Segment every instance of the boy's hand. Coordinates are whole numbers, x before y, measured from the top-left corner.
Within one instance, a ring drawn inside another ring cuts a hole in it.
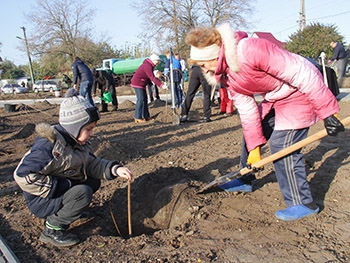
[[[116,170],[113,166],[112,170],[112,174],[115,176],[118,176],[130,181],[134,180],[133,179],[133,175],[131,171],[130,172],[129,168],[122,166],[118,166],[120,167],[116,167]]]

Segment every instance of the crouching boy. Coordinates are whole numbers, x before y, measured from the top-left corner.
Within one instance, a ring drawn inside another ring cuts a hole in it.
[[[92,200],[93,193],[99,189],[101,179],[112,180],[119,176],[127,180],[132,180],[132,174],[130,170],[117,162],[103,159],[95,156],[91,151],[89,140],[100,116],[96,107],[92,105],[74,89],[69,89],[60,107],[59,124],[52,126],[48,124],[40,124],[35,128],[38,135],[32,147],[23,157],[14,172],[14,179],[23,191],[28,208],[35,216],[46,219],[44,229],[39,239],[45,243],[50,243],[56,246],[70,246],[79,243],[79,238],[74,234],[67,231],[71,223],[80,218]]]

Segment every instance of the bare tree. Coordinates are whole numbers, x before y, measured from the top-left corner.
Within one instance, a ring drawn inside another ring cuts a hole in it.
[[[244,17],[249,17],[253,10],[251,3],[256,0],[166,0],[155,1],[141,0],[135,0],[132,5],[137,9],[139,14],[143,19],[144,32],[142,37],[148,40],[153,39],[160,49],[171,46],[180,51],[188,49],[184,42],[185,37],[189,30],[199,25],[216,26],[220,23],[229,21],[232,25],[244,28],[249,26],[248,20]]]
[[[132,5],[134,7],[138,10],[139,15],[144,18],[143,25],[145,29],[142,35],[143,39],[153,40],[157,45],[158,49],[163,49],[167,47],[175,45],[176,48],[179,49],[183,34],[183,32],[187,29],[195,26],[197,18],[193,14],[198,1],[194,0],[168,0],[154,1],[150,2],[146,0],[135,0]]]
[[[89,8],[86,0],[36,0],[35,8],[32,9],[30,13],[26,15],[30,21],[34,24],[35,32],[31,32],[29,39],[32,52],[39,56],[46,53],[53,53],[68,56],[70,60],[85,46],[79,40],[89,38],[91,30],[88,26],[94,13],[94,10]]]
[[[246,17],[252,14],[253,9],[249,3],[252,0],[202,0],[201,3],[201,8],[204,13],[204,21],[201,22],[205,24],[209,18],[209,25],[214,27],[223,22],[229,22],[233,25],[242,28],[248,27],[249,23],[245,17]]]

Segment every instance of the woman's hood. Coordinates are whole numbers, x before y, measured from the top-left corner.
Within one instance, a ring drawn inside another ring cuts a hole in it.
[[[217,28],[221,36],[223,44],[222,47],[222,51],[226,60],[226,62],[231,71],[236,72],[240,70],[237,53],[237,45],[238,41],[236,32],[233,29],[229,23],[224,23]],[[238,36],[243,36],[242,32],[239,32]]]
[[[229,23],[224,23],[217,28],[221,36],[222,40],[222,44],[221,49],[219,55],[218,65],[215,73],[209,72],[204,75],[209,84],[214,86],[219,84],[218,82],[222,76],[227,70],[229,67],[229,70],[235,72],[239,72],[240,68],[237,52],[237,44],[240,39],[247,37],[246,33],[242,31],[235,32]]]

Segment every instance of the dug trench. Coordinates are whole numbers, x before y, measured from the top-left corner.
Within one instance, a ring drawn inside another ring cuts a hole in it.
[[[157,231],[172,228],[179,226],[185,227],[191,224],[191,220],[197,217],[204,216],[199,214],[202,205],[197,198],[193,198],[198,188],[191,179],[194,175],[181,168],[161,168],[150,174],[146,174],[134,181],[132,185],[131,199],[132,236],[147,234],[152,234]],[[127,225],[128,227],[127,192],[125,188],[115,192],[110,201],[110,210],[116,219],[121,235],[126,238],[129,235]]]

